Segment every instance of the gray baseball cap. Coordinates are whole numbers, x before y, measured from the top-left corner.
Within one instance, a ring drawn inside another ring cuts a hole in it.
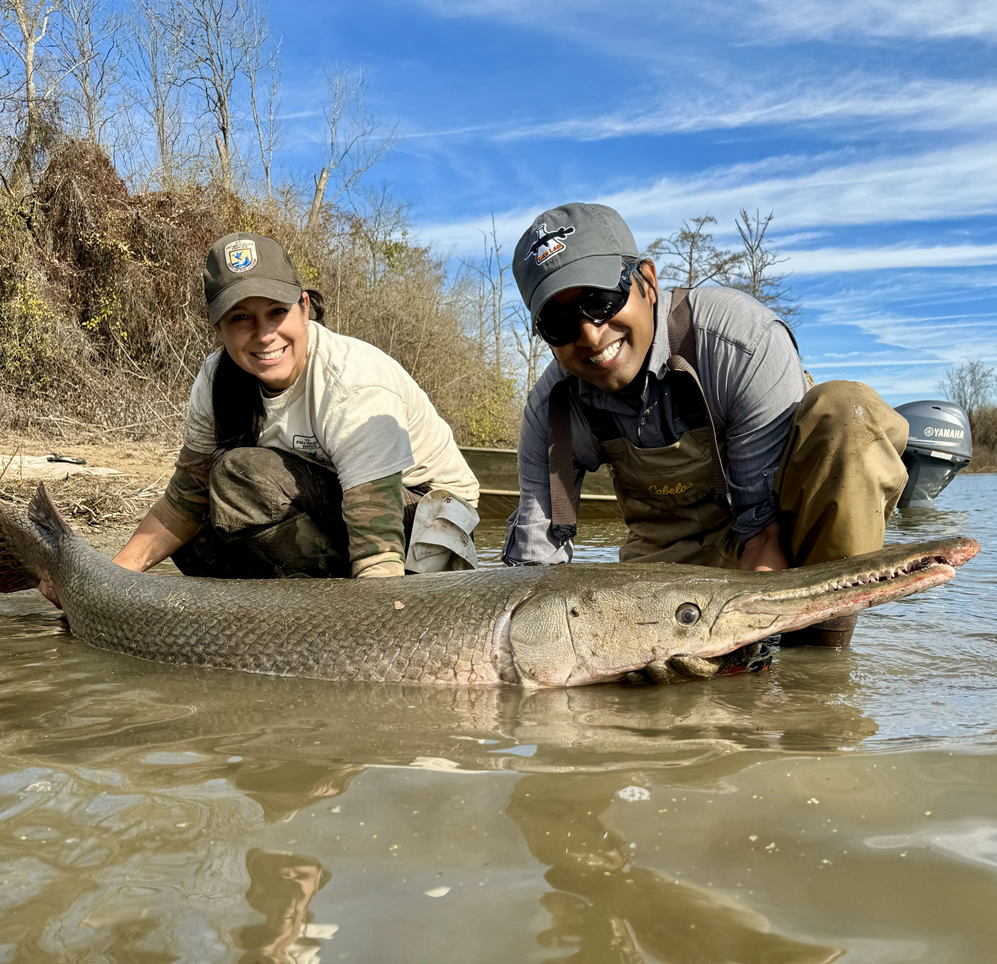
[[[209,322],[216,325],[226,312],[240,301],[249,297],[262,297],[289,304],[297,303],[301,297],[302,286],[289,256],[280,243],[268,237],[246,232],[238,232],[221,238],[212,245],[207,255],[203,275],[204,286]]]
[[[572,202],[541,213],[518,242],[513,260],[513,272],[521,294],[534,322],[543,305],[555,294],[574,287],[616,288],[620,279],[623,256],[640,257],[632,233],[618,212],[606,205]]]

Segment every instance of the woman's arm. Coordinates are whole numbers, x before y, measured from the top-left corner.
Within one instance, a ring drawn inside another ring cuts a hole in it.
[[[342,512],[349,536],[349,553],[351,564],[351,573],[354,578],[366,578],[404,575],[405,537],[402,486],[402,473],[398,472],[383,478],[360,484],[343,492]]]
[[[138,572],[143,572],[165,559],[187,542],[193,534],[184,536],[176,534],[169,529],[151,512],[146,515],[124,547],[111,560],[126,569]]]

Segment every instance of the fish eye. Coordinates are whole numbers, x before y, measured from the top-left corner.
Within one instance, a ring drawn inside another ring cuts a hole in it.
[[[690,626],[694,624],[699,620],[701,613],[699,607],[692,603],[683,603],[677,609],[675,613],[675,619],[680,625]]]

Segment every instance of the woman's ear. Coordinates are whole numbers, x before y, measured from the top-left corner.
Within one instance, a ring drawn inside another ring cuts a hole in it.
[[[301,301],[304,311],[304,320],[306,329],[310,321],[310,298],[307,291],[302,291]]]

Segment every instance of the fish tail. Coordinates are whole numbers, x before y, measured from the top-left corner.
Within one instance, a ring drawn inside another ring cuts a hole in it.
[[[45,533],[50,540],[54,541],[63,536],[71,534],[72,530],[48,494],[43,482],[39,482],[36,492],[28,507],[28,518]]]
[[[8,593],[37,587],[42,576],[50,577],[56,559],[59,541],[73,532],[40,482],[26,513],[8,503],[0,502],[0,593]]]

